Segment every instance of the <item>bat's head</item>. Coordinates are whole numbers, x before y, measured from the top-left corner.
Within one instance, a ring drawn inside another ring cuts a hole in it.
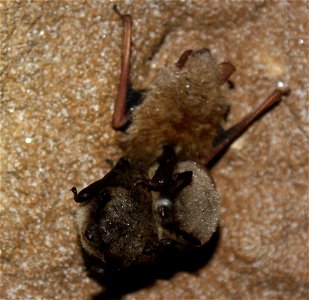
[[[202,48],[198,50],[188,50],[183,53],[178,60],[175,65],[179,70],[188,69],[190,73],[194,74],[195,73],[199,76],[201,73],[203,80],[216,83],[220,85],[228,81],[229,77],[235,72],[235,67],[231,63],[227,62],[223,62],[218,64],[214,58],[211,54],[210,50],[206,48]]]

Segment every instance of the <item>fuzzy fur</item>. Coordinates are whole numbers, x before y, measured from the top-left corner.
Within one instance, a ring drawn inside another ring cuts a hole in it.
[[[126,152],[128,156],[150,162],[153,162],[159,155],[163,145],[174,145],[179,159],[184,160],[190,159],[197,160],[205,155],[211,149],[214,138],[219,129],[222,125],[227,108],[226,100],[221,95],[219,80],[220,74],[220,70],[217,63],[209,52],[202,52],[196,51],[191,54],[183,68],[178,68],[174,66],[163,70],[146,95],[144,102],[133,110],[132,123],[125,134],[120,139],[120,144]]]

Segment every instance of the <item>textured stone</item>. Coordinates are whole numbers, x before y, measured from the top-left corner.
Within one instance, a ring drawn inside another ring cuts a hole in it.
[[[231,110],[228,123],[233,124],[258,104],[278,85],[289,85],[293,93],[256,124],[237,141],[214,168],[213,173],[218,190],[222,195],[221,222],[218,242],[209,261],[193,272],[179,271],[169,278],[159,278],[150,286],[131,291],[125,295],[126,299],[307,299],[308,291],[308,134],[306,126],[308,122],[308,5],[305,1],[200,1],[128,1],[119,3],[119,9],[132,14],[134,22],[132,81],[136,87],[145,88],[161,67],[174,62],[185,49],[207,47],[219,61],[230,60],[238,71],[231,77],[236,87],[230,94]],[[86,276],[77,241],[74,217],[76,209],[70,190],[73,185],[81,188],[104,175],[110,167],[107,159],[117,160],[121,153],[110,125],[113,105],[116,94],[119,71],[122,37],[122,26],[109,1],[5,1],[1,2],[1,200],[1,263],[0,299],[87,299],[105,289]]]

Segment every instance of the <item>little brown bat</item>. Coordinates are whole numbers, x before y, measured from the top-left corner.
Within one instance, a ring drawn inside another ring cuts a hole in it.
[[[117,130],[126,130],[120,140],[120,144],[126,152],[127,157],[121,158],[108,174],[101,179],[93,183],[78,193],[75,186],[72,190],[76,202],[81,203],[77,213],[78,230],[83,248],[90,254],[100,259],[104,270],[117,270],[141,263],[154,262],[161,251],[171,248],[186,249],[203,245],[207,242],[215,231],[218,224],[220,199],[213,180],[206,168],[223,151],[253,122],[267,110],[278,102],[288,91],[275,90],[262,105],[229,130],[223,130],[228,104],[222,95],[221,88],[235,70],[232,64],[225,62],[218,64],[207,48],[185,51],[174,65],[164,69],[149,89],[142,93],[133,90],[129,80],[132,21],[130,15],[123,15],[114,7],[124,24],[124,49],[121,68],[120,80],[113,119],[113,127]],[[141,104],[133,109],[127,106],[132,98]]]

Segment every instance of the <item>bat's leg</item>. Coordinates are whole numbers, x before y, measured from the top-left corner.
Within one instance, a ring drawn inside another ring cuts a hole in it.
[[[173,181],[173,174],[177,161],[176,155],[172,146],[168,145],[163,147],[163,152],[161,156],[157,159],[159,166],[155,174],[152,179],[152,181],[154,185],[158,185],[158,188],[161,193],[166,194],[169,188],[170,183]]]
[[[171,145],[163,146],[163,152],[157,161],[159,165],[158,169],[153,177],[150,181],[149,188],[155,191],[159,191],[162,197],[166,197],[172,200],[176,198],[180,191],[191,183],[192,179],[192,171],[187,171],[183,172],[174,174],[174,170],[176,166],[177,162],[177,158],[173,148]]]
[[[167,195],[171,186],[173,182],[174,184],[173,174],[177,161],[176,155],[172,146],[171,145],[167,145],[163,147],[163,151],[161,155],[157,158],[158,167],[154,175],[151,179],[143,178],[136,181],[132,188],[132,193],[136,189],[138,185],[142,184],[148,187],[152,191],[160,192],[160,194]],[[179,181],[183,179],[180,177]]]
[[[112,123],[113,128],[116,130],[121,130],[125,128],[129,124],[131,115],[130,110],[128,106],[136,104],[141,101],[142,94],[132,89],[129,78],[130,68],[131,45],[132,29],[132,19],[130,15],[121,14],[118,10],[116,5],[113,6],[115,12],[119,15],[123,22],[124,27],[123,44],[123,50],[121,62],[121,70],[118,88],[118,92],[117,97],[115,101],[114,113]]]
[[[101,190],[106,186],[107,186],[111,183],[113,183],[117,182],[119,175],[124,173],[129,169],[131,168],[131,164],[127,158],[123,157],[117,163],[110,171],[110,172],[106,174],[103,178],[99,180],[94,182],[85,188],[83,189],[78,193],[76,187],[73,187],[71,190],[74,196],[74,201],[78,203],[86,202],[87,201],[94,197],[95,195],[99,195]],[[106,195],[101,194],[101,196],[105,198],[104,201],[108,201],[110,197]]]
[[[256,109],[245,117],[238,123],[229,129],[220,134],[213,148],[210,153],[206,156],[201,158],[200,161],[206,166],[211,165],[216,159],[219,156],[227,149],[230,144],[234,141],[255,121],[259,118],[269,109],[280,102],[282,97],[289,94],[290,90],[286,89],[287,90],[274,90],[272,94]]]
[[[121,62],[121,70],[118,88],[118,92],[117,97],[115,101],[114,113],[112,123],[113,129],[118,130],[126,126],[129,121],[129,116],[126,112],[126,99],[127,93],[129,86],[130,59],[131,53],[131,47],[132,25],[132,20],[130,15],[124,15],[119,12],[116,6],[113,6],[115,12],[121,17],[124,26],[123,51]]]
[[[175,174],[176,176],[176,178],[174,180],[173,185],[170,189],[169,194],[171,199],[175,199],[180,192],[187,186],[191,184],[193,175],[193,172],[191,171],[186,171],[184,172]]]

